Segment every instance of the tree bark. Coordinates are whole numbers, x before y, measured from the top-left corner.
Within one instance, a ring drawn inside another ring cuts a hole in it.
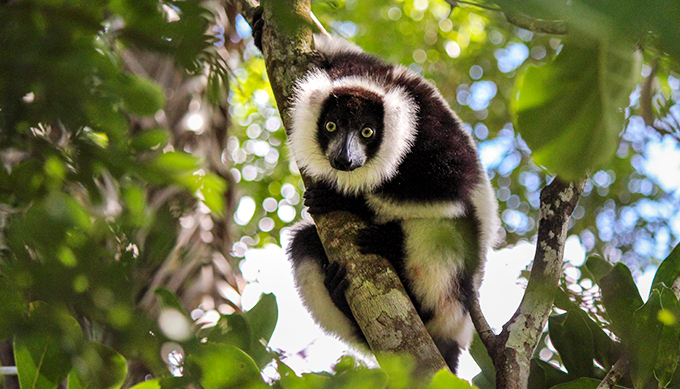
[[[514,315],[503,327],[502,331],[495,340],[495,360],[497,388],[512,388],[523,389],[527,387],[532,354],[544,329],[551,310],[562,269],[563,252],[571,213],[577,204],[586,179],[576,183],[566,183],[556,178],[542,190],[537,246],[528,285],[521,303]]]
[[[413,375],[426,379],[447,365],[435,345],[407,295],[397,275],[387,260],[375,255],[361,255],[353,243],[359,231],[368,226],[357,217],[344,211],[313,218],[330,261],[339,261],[346,268],[349,285],[346,295],[349,305],[370,347],[380,363],[383,356],[393,354],[403,354],[413,357],[416,368]],[[262,0],[265,24],[262,36],[263,53],[269,78],[286,131],[290,133],[291,123],[288,111],[295,81],[300,78],[317,63],[318,56],[314,49],[312,35],[313,22],[310,16],[310,0]],[[252,1],[241,0],[242,14],[252,16]],[[303,175],[303,181],[308,183],[309,179]]]

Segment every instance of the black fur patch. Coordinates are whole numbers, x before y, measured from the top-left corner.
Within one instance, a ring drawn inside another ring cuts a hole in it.
[[[346,136],[351,132],[360,139],[368,159],[372,158],[378,151],[382,141],[384,129],[384,106],[381,97],[365,89],[353,88],[337,88],[324,102],[317,124],[317,139],[324,153],[327,153],[331,138]],[[361,137],[361,130],[367,127],[373,128],[374,134],[371,138]],[[325,124],[330,121],[334,122],[338,128],[333,132],[328,132]]]

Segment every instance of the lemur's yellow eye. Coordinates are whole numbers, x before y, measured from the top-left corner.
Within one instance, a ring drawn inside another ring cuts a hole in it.
[[[328,132],[333,132],[337,129],[337,125],[334,122],[330,121],[326,123],[325,127]]]
[[[361,132],[361,135],[365,138],[370,138],[374,133],[373,129],[372,129],[369,127],[364,127]]]

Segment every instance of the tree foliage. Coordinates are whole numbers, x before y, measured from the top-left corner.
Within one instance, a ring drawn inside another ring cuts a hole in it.
[[[278,317],[275,297],[266,294],[247,311],[240,298],[248,284],[237,268],[247,249],[281,243],[286,225],[304,213],[301,202],[302,184],[296,167],[286,159],[285,136],[261,57],[250,41],[246,1],[233,3],[162,0],[0,0],[0,349],[2,366],[17,366],[17,376],[5,375],[4,388],[87,388],[256,387],[308,388],[411,387],[406,360],[397,359],[373,370],[346,356],[328,373],[295,375],[283,355],[266,348]],[[595,1],[498,1],[476,3],[435,0],[383,0],[371,2],[313,2],[313,11],[332,33],[342,35],[391,62],[402,63],[435,83],[475,137],[500,202],[505,246],[536,238],[541,189],[557,176],[576,181],[587,175],[584,190],[571,218],[569,234],[578,236],[590,256],[574,277],[562,275],[547,330],[530,365],[529,388],[595,387],[616,373],[616,385],[639,388],[679,386],[677,368],[680,333],[677,280],[680,275],[680,251],[672,249],[680,234],[678,185],[663,179],[652,167],[659,150],[675,150],[680,136],[680,42],[680,5],[670,0],[647,3]],[[474,382],[482,388],[495,386],[494,364],[478,342],[471,350],[483,370]],[[633,279],[650,266],[659,266],[647,301],[641,297]],[[443,371],[430,382],[430,388],[469,387]],[[260,373],[268,366],[277,372],[265,382]],[[539,353],[549,343],[552,353]]]

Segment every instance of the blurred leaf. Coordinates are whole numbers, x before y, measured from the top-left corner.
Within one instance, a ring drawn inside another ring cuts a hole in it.
[[[280,378],[278,382],[283,389],[306,389],[325,388],[331,379],[331,378],[328,374],[316,373],[302,374],[302,376],[297,376],[293,370],[287,365],[281,361],[277,361],[278,371]]]
[[[608,41],[604,36],[599,40],[588,39],[582,36],[574,36],[567,40],[555,60],[541,67],[527,67],[517,82],[511,107],[517,129],[533,152],[532,156],[535,162],[567,180],[576,180],[608,162],[614,154],[619,144],[618,138],[623,128],[624,118],[623,110],[628,106],[630,93],[639,77],[639,61],[635,57],[632,44],[614,37]]]
[[[680,245],[677,245],[666,258],[660,264],[653,280],[651,288],[653,289],[657,288],[658,284],[662,283],[670,288],[680,276]]]
[[[654,375],[654,368],[656,364],[659,341],[663,326],[657,318],[658,313],[661,309],[660,293],[655,289],[650,295],[647,303],[635,312],[632,318],[633,326],[632,336],[627,340],[630,362],[630,370],[631,378],[636,389],[642,389]],[[676,341],[675,345],[676,349],[678,345]]]
[[[130,388],[131,389],[161,389],[161,387],[159,379],[151,379],[153,380],[146,381],[136,385]]]
[[[222,315],[216,326],[210,332],[208,336],[208,341],[235,346],[252,356],[254,351],[250,348],[253,343],[252,330],[247,319],[241,314],[233,314],[229,315]]]
[[[528,388],[535,389],[547,389],[559,384],[567,382],[570,378],[569,375],[558,368],[538,358],[531,358],[530,371]]]
[[[88,341],[85,345],[78,358],[80,363],[74,364],[74,368],[68,376],[68,384],[67,389],[117,389],[123,386],[127,373],[127,362],[123,356],[111,348],[100,343]]]
[[[427,387],[429,389],[466,389],[473,388],[467,381],[457,377],[450,371],[447,369],[442,369],[436,373],[430,383]]]
[[[601,278],[600,282],[600,286],[602,293],[602,301],[611,320],[613,331],[625,341],[629,341],[632,333],[632,324],[631,319],[635,311],[643,305],[643,303],[629,269],[622,263],[616,263],[609,274]]]
[[[7,338],[21,325],[26,308],[26,302],[21,293],[17,290],[13,290],[17,286],[0,275],[0,342]]]
[[[224,179],[213,173],[208,173],[200,179],[201,184],[200,189],[204,202],[210,209],[214,213],[219,216],[223,216],[225,206],[224,201],[225,197],[226,183]]]
[[[126,110],[136,115],[143,116],[152,116],[165,105],[165,95],[161,87],[156,83],[148,79],[131,75],[127,75],[119,80],[119,84],[115,86],[120,90],[120,94],[123,99]]]
[[[168,141],[168,135],[167,130],[161,129],[148,129],[133,137],[131,141],[131,147],[136,150],[141,151],[149,150],[156,147],[163,147]]]
[[[552,343],[558,352],[563,363],[569,373],[573,377],[592,377],[594,372],[593,362],[594,356],[594,348],[592,335],[585,320],[576,312],[568,312],[561,315],[553,315],[549,317],[549,332]]]
[[[196,354],[192,354],[187,357],[187,362],[197,365],[200,369],[201,375],[200,383],[206,389],[244,389],[269,388],[263,381],[258,368],[253,361],[247,354],[235,347],[222,344],[209,342],[201,345]]]
[[[67,376],[72,366],[71,354],[75,350],[68,350],[63,347],[69,344],[73,347],[83,334],[76,320],[61,311],[42,303],[33,303],[29,315],[29,324],[27,328],[15,335],[14,342],[15,359],[21,389],[45,389],[56,388]]]
[[[161,309],[174,309],[185,315],[187,315],[181,303],[178,298],[173,292],[168,289],[163,287],[160,287],[154,290],[154,294],[159,298],[160,302]]]

